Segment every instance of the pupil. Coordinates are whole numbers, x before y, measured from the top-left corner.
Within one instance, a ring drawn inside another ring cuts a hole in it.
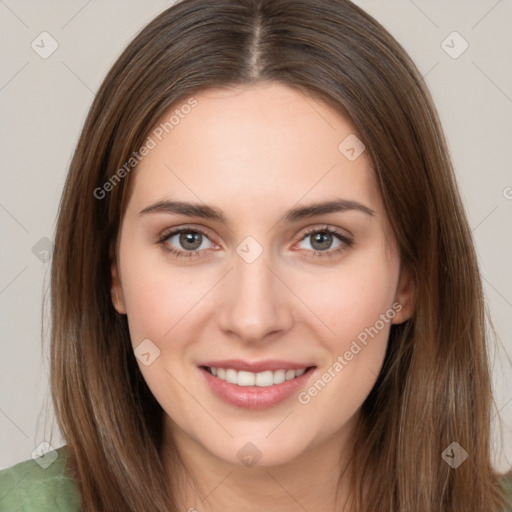
[[[188,249],[193,250],[197,249],[201,244],[201,239],[200,241],[201,234],[192,232],[182,232],[180,236],[180,242],[184,248]],[[192,247],[188,245],[188,244],[192,244]]]
[[[318,233],[314,235],[314,243],[312,244],[314,248],[316,248],[314,244],[318,242],[320,247],[316,247],[320,250],[323,249],[328,249],[331,244],[332,235],[328,233]]]

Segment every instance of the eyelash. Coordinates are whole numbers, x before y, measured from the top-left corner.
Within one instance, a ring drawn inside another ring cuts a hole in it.
[[[208,234],[199,227],[185,226],[162,233],[157,240],[157,243],[161,245],[164,251],[178,258],[187,259],[203,257],[199,254],[204,250],[198,251],[181,251],[170,247],[166,242],[175,235],[185,232],[199,233],[209,239]],[[342,233],[328,226],[317,227],[312,228],[302,233],[299,242],[301,242],[313,234],[322,233],[326,233],[334,235],[343,244],[335,250],[317,251],[313,251],[313,258],[330,258],[335,257],[347,249],[352,247],[353,241]]]

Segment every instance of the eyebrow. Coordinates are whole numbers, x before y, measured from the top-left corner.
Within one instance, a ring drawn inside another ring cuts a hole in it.
[[[330,201],[314,203],[303,206],[295,207],[286,212],[281,219],[281,222],[295,222],[305,219],[324,214],[351,211],[358,211],[371,216],[375,216],[375,211],[368,207],[358,202],[350,200],[339,199]],[[138,215],[143,215],[153,213],[163,213],[181,215],[192,217],[197,217],[211,220],[226,224],[226,219],[222,211],[215,207],[204,204],[170,200],[163,200],[150,205],[142,210]]]

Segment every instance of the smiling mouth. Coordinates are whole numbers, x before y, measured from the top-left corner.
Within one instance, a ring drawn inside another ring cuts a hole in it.
[[[268,387],[292,380],[302,376],[305,373],[315,368],[314,366],[298,369],[280,369],[273,371],[269,370],[260,372],[240,371],[229,368],[220,368],[205,366],[200,367],[220,380],[242,387],[254,386],[259,387]]]

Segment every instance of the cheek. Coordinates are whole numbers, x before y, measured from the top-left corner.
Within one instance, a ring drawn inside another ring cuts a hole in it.
[[[159,355],[148,365],[143,364],[139,358],[138,363],[141,373],[156,399],[168,411],[177,411],[185,417],[198,415],[193,403],[187,393],[183,393],[181,384],[187,382],[187,388],[192,394],[197,393],[193,388],[197,383],[190,373],[193,368],[189,359],[190,350],[196,340],[191,334],[199,327],[197,315],[201,310],[202,299],[211,287],[211,277],[200,272],[182,271],[177,267],[172,268],[161,255],[155,257],[156,251],[139,251],[135,249],[124,262],[123,271],[123,293],[125,298],[131,342],[134,349],[144,340],[149,339],[152,343],[151,348]]]
[[[330,356],[324,367],[320,371],[317,379],[298,397],[300,402],[311,415],[323,415],[325,421],[335,429],[342,426],[343,422],[357,412],[375,384],[385,358],[389,333],[396,311],[393,307],[398,276],[398,263],[392,260],[376,259],[373,265],[368,264],[351,267],[351,272],[344,275],[338,286],[330,289],[331,301],[325,301],[326,314],[334,334],[323,338],[324,344]]]
[[[173,268],[167,263],[164,256],[156,250],[147,251],[134,249],[123,263],[123,291],[125,299],[132,343],[135,347],[144,338],[154,339],[159,345],[172,337],[173,331],[181,323],[182,319],[190,322],[189,317],[194,315],[194,306],[208,291],[210,279],[197,268],[195,272],[177,267]],[[173,343],[180,341],[175,337]]]
[[[374,325],[380,317],[384,313],[392,306],[394,295],[394,288],[390,287],[386,278],[383,279],[383,274],[376,274],[367,270],[362,276],[354,272],[344,278],[343,282],[330,293],[330,299],[326,304],[326,315],[330,320],[329,324],[334,333],[334,337],[344,341],[355,338],[366,329]]]
[[[343,418],[347,418],[356,412],[371,390],[380,371],[386,353],[388,336],[396,312],[393,307],[399,268],[397,260],[384,258],[381,250],[350,264],[340,266],[337,272],[332,272],[325,276],[307,281],[301,293],[308,298],[308,303],[329,330],[322,329],[326,334],[322,335],[321,342],[327,355],[319,371],[317,380],[298,397],[300,403],[310,408],[313,415],[318,414],[329,416],[333,425],[339,425]]]
[[[344,350],[358,335],[377,323],[378,330],[384,330],[380,320],[382,315],[391,309],[390,314],[394,316],[392,306],[394,302],[399,270],[398,261],[384,257],[382,251],[369,252],[363,257],[342,262],[338,267],[322,274],[318,273],[313,277],[304,280],[300,290],[301,296],[307,299],[307,304],[329,329],[324,339],[329,346],[330,352]],[[388,329],[391,322],[385,322]]]

